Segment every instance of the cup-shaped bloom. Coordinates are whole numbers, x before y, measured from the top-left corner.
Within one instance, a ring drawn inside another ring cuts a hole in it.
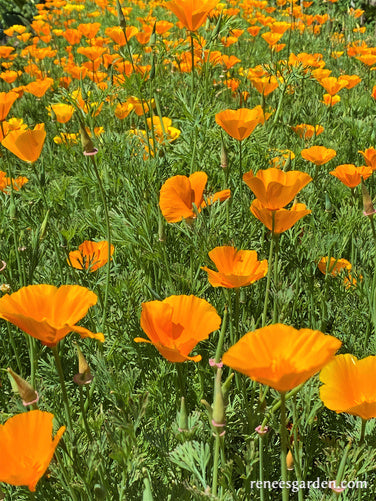
[[[336,151],[332,149],[327,148],[323,146],[313,146],[306,149],[301,150],[301,155],[304,159],[309,161],[313,163],[318,166],[324,165],[336,156]]]
[[[241,141],[248,137],[259,123],[263,124],[265,120],[263,111],[261,106],[257,106],[252,109],[242,108],[235,110],[230,109],[221,111],[215,115],[215,122],[219,125],[232,137],[240,141]]]
[[[295,198],[296,194],[312,180],[311,176],[305,173],[298,171],[291,171],[285,172],[277,168],[271,168],[264,170],[259,170],[255,176],[251,170],[243,175],[244,181],[264,207],[274,211],[280,209],[288,204]]]
[[[74,111],[74,107],[71,105],[63,103],[59,103],[55,104],[52,104],[51,107],[56,117],[57,122],[62,123],[67,123],[72,117]]]
[[[304,203],[297,203],[292,206],[291,209],[286,209],[282,208],[274,211],[264,207],[258,199],[257,199],[252,202],[250,209],[253,215],[258,219],[271,231],[275,234],[279,234],[284,232],[291,228],[294,224],[306,215],[311,213],[311,210],[307,209]]]
[[[192,219],[196,217],[194,205],[199,213],[207,204],[211,204],[218,200],[223,201],[230,197],[230,190],[224,190],[216,193],[205,202],[203,194],[207,181],[207,174],[199,170],[188,177],[181,175],[171,177],[164,183],[161,189],[160,194],[159,206],[164,217],[169,223],[179,222],[183,219]]]
[[[376,170],[376,149],[372,147],[370,148],[368,148],[364,151],[359,151],[364,158],[367,166],[373,167],[371,168],[374,170]]]
[[[319,82],[329,95],[332,96],[336,95],[340,90],[347,86],[347,81],[342,79],[342,80],[329,76],[331,77],[322,78]]]
[[[208,338],[209,334],[220,328],[221,320],[214,307],[204,300],[193,295],[180,295],[178,296],[171,296],[162,301],[153,301],[142,304],[141,325],[149,340],[142,338],[135,338],[135,342],[145,342],[153,344],[164,358],[172,362],[183,362],[187,360],[200,361],[201,355],[190,357],[189,354],[200,341]]]
[[[65,426],[61,426],[52,440],[53,424],[53,414],[37,410],[27,412],[16,415],[7,420],[4,425],[0,425],[0,447],[1,451],[0,460],[0,482],[4,482],[15,486],[27,486],[32,493],[36,490],[36,485],[47,469],[52,458],[59,441],[65,430]]]
[[[186,29],[190,31],[195,31],[204,23],[210,12],[217,4],[219,0],[173,0],[164,5],[166,8],[173,12]]]
[[[84,317],[90,307],[96,304],[97,300],[96,294],[84,287],[76,285],[63,285],[58,288],[52,285],[41,284],[23,287],[11,295],[7,294],[0,298],[0,317],[14,324],[26,333],[39,340],[46,346],[53,347],[70,332],[77,332],[82,338],[89,337],[104,341],[103,333],[94,333],[83,327],[75,325],[78,321]]]
[[[98,242],[92,241],[85,241],[79,245],[78,250],[69,252],[68,264],[77,269],[85,269],[93,272],[102,267],[108,262],[108,241],[102,241]],[[111,245],[111,255],[113,254],[115,246]]]
[[[0,121],[1,121],[5,120],[13,104],[18,97],[18,93],[10,91],[11,92],[1,92],[0,95]]]
[[[324,275],[328,273],[332,276],[337,276],[341,271],[351,272],[352,266],[350,262],[344,258],[336,259],[333,257],[330,258],[329,265],[328,263],[329,257],[322,257],[318,263],[318,268]]]
[[[306,329],[297,330],[291,326],[280,324],[274,324],[246,334],[224,354],[222,360],[224,364],[248,376],[256,381],[269,386],[281,392],[286,392],[305,382],[331,361],[342,343],[336,338],[316,330]]]
[[[33,130],[29,129],[25,130],[14,130],[8,133],[1,142],[1,144],[23,161],[34,163],[39,157],[43,147],[46,135],[44,123],[36,125]]]
[[[257,256],[257,252],[252,250],[238,250],[234,247],[230,246],[223,246],[215,248],[209,252],[209,256],[218,269],[218,273],[206,267],[202,267],[208,274],[208,280],[213,287],[237,288],[249,285],[266,276],[268,268],[267,260],[258,261]]]
[[[330,174],[336,177],[344,184],[350,188],[354,188],[360,184],[362,179],[366,179],[371,176],[373,171],[371,167],[367,166],[356,167],[355,165],[351,164],[343,164],[336,167]]]
[[[320,380],[323,384],[320,389],[320,397],[326,407],[338,413],[345,412],[362,418],[366,420],[376,417],[376,356],[370,356],[363,359],[359,360],[353,355],[349,354],[337,355],[327,366],[320,371]]]

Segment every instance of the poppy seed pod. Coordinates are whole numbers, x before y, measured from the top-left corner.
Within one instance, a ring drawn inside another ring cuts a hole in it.
[[[216,375],[214,389],[214,400],[213,405],[212,424],[215,428],[217,433],[221,434],[224,430],[225,424],[225,410],[224,397],[223,397],[221,381],[222,369],[219,368]]]

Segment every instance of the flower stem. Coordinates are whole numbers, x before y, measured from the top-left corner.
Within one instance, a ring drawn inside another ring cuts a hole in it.
[[[222,324],[219,336],[218,341],[215,357],[215,363],[217,364],[220,362],[221,358],[222,351],[224,339],[224,337],[227,325],[228,310],[226,306],[225,307]]]
[[[282,501],[288,501],[289,497],[289,493],[287,487],[285,487],[288,476],[286,460],[287,452],[287,441],[286,418],[286,393],[281,391],[281,398],[280,421],[280,429],[281,451],[280,457],[281,461],[281,476],[284,483],[284,487],[282,487]]]
[[[192,103],[193,103],[195,88],[195,77],[194,72],[195,74],[194,55],[194,47],[193,34],[191,31],[190,35],[191,47],[191,99]]]
[[[262,317],[262,326],[263,328],[266,324],[266,318],[269,298],[270,288],[272,269],[273,256],[274,244],[274,228],[275,214],[273,211],[272,230],[272,236],[270,244],[268,264],[268,272],[267,277],[266,290],[264,302],[264,307]]]
[[[219,454],[220,450],[220,444],[221,438],[218,434],[215,436],[214,451],[213,473],[212,490],[212,492],[213,496],[217,496],[218,473]]]
[[[73,432],[73,426],[70,407],[66,389],[63,371],[61,361],[59,354],[57,345],[52,347],[52,351],[55,359],[55,362],[60,381],[62,392],[66,416],[68,424],[68,428],[71,433]]]

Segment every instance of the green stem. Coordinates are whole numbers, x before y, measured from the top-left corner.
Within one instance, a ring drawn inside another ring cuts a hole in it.
[[[273,415],[281,406],[281,399],[278,399],[278,400],[272,407],[265,417],[261,425],[263,429],[267,424],[269,420]],[[293,389],[289,392],[285,394],[285,401],[289,400],[292,397],[298,393],[302,387],[303,387],[304,383],[300,385]]]
[[[55,362],[60,381],[61,391],[62,389],[63,400],[65,411],[66,416],[68,424],[68,430],[73,433],[73,426],[70,407],[66,389],[64,377],[61,361],[58,350],[58,346],[56,345],[51,347],[55,360]]]
[[[193,34],[191,31],[190,35],[191,47],[191,105],[192,105],[194,97],[195,87],[195,77],[194,52],[194,47]]]
[[[242,163],[242,141],[239,141],[239,185],[240,193],[241,209],[242,211],[243,203],[243,182]]]
[[[274,264],[273,262],[274,268],[274,286],[277,292],[278,288],[278,267],[279,245],[279,235],[275,235],[274,237],[275,241],[275,249]],[[277,323],[279,315],[278,302],[277,293],[274,298],[273,305],[273,323]]]
[[[365,435],[365,432],[367,420],[362,418],[361,431],[359,443],[359,446],[363,443]]]
[[[286,426],[286,396],[285,392],[280,392],[281,398],[280,421],[280,429],[281,451],[280,457],[281,461],[281,476],[284,483],[284,487],[282,487],[282,501],[288,501],[289,497],[289,492],[286,486],[286,484],[288,477],[286,458],[287,454],[288,442]]]
[[[71,481],[69,480],[70,478],[67,473],[64,462],[58,450],[55,450],[55,456],[56,458],[64,480],[67,488],[69,491],[71,498],[72,501],[78,501],[78,499],[71,485]]]
[[[219,456],[220,448],[220,444],[221,438],[217,433],[215,437],[214,448],[214,454],[213,471],[212,492],[213,496],[217,496],[218,473]]]
[[[92,163],[93,167],[98,183],[102,200],[105,215],[106,233],[106,239],[108,243],[107,262],[107,268],[105,288],[105,294],[103,304],[103,313],[101,329],[104,330],[106,320],[108,299],[110,279],[111,261],[111,232],[109,214],[108,208],[107,204],[105,191],[102,183],[94,156],[91,156]]]
[[[266,320],[269,297],[272,269],[273,256],[274,244],[274,230],[275,212],[273,212],[272,219],[272,236],[270,244],[268,264],[268,272],[267,277],[266,290],[264,302],[264,307],[262,317],[262,326],[263,328],[266,324]]]
[[[82,385],[79,385],[79,389],[80,405],[81,415],[83,420],[86,433],[90,443],[92,441],[92,437],[89,425],[87,419],[86,412],[84,404],[83,392],[83,388]]]
[[[263,435],[259,433],[259,479],[261,487],[260,490],[260,501],[264,501],[265,499],[264,482],[263,467],[264,469],[263,452]]]
[[[215,362],[216,364],[220,363],[223,346],[225,332],[227,327],[227,324],[228,310],[226,306],[225,307],[222,324],[219,336],[218,341],[215,357]]]

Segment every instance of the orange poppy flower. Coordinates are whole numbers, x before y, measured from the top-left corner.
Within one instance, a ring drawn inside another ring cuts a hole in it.
[[[108,241],[102,241],[98,242],[92,241],[84,241],[76,251],[72,251],[69,253],[68,264],[77,269],[85,269],[93,272],[102,267],[108,262]],[[113,254],[115,246],[111,245],[111,255]]]
[[[5,120],[13,104],[18,97],[19,97],[17,93],[15,92],[9,91],[11,92],[1,92],[0,95],[0,121],[1,121]]]
[[[253,78],[249,78],[249,79],[251,83],[256,89],[259,93],[266,97],[267,96],[276,89],[279,85],[279,83],[277,79],[274,75],[270,76],[258,77]]]
[[[217,4],[219,0],[173,0],[164,5],[166,8],[173,12],[186,29],[190,31],[196,31],[204,23],[210,12]]]
[[[280,324],[274,324],[246,334],[224,354],[222,360],[224,364],[248,376],[252,379],[263,384],[270,386],[280,392],[286,392],[305,382],[332,360],[336,352],[341,346],[341,341],[334,337],[316,330],[304,329],[297,330],[291,326]]]
[[[250,209],[253,215],[258,219],[271,231],[275,234],[279,234],[284,232],[291,228],[294,224],[306,215],[311,213],[311,210],[306,208],[305,204],[299,203],[294,204],[289,210],[283,208],[276,210],[271,210],[263,206],[261,202],[257,199],[252,202]]]
[[[67,28],[62,34],[62,35],[65,39],[71,46],[80,43],[82,37],[82,33],[78,30],[77,29]]]
[[[24,91],[30,93],[36,97],[40,98],[44,96],[47,90],[53,85],[54,81],[51,77],[47,77],[43,79],[38,79],[30,83],[23,87]]]
[[[324,131],[324,127],[320,125],[313,126],[308,124],[300,124],[292,128],[292,130],[300,137],[304,139],[310,139],[314,136],[318,136],[320,134]]]
[[[0,425],[0,447],[1,451],[0,460],[0,481],[15,486],[27,486],[31,492],[35,492],[37,483],[44,474],[48,467],[54,454],[56,448],[65,430],[65,426],[61,426],[52,440],[54,414],[38,410],[31,410],[31,411],[19,414],[12,417],[7,420],[4,425]]]
[[[151,100],[151,102],[145,101],[147,100],[142,100],[138,98],[133,96],[129,96],[126,101],[127,104],[132,105],[135,112],[138,116],[142,116],[144,113],[142,105],[143,104],[145,111],[146,114],[149,110],[150,104],[153,108],[154,106],[154,99]]]
[[[259,170],[255,176],[251,170],[243,175],[244,181],[253,192],[264,208],[274,211],[280,209],[290,203],[299,191],[309,183],[312,179],[309,174],[298,171],[291,171],[285,172],[277,168],[271,168],[264,170]]]
[[[318,166],[324,165],[336,156],[336,151],[332,149],[327,148],[323,146],[313,146],[307,149],[303,149],[301,152],[301,156],[305,159],[313,163]]]
[[[0,172],[0,191],[1,191],[8,194],[10,191],[9,187],[13,184],[13,190],[18,191],[20,190],[22,186],[26,184],[28,182],[28,178],[21,176],[15,179],[7,177],[5,172],[1,171]]]
[[[372,147],[368,148],[364,151],[359,151],[364,158],[367,165],[367,166],[371,166],[372,170],[376,170],[376,149]]]
[[[331,107],[340,102],[341,101],[341,97],[338,95],[331,96],[330,94],[324,94],[323,97],[323,101],[322,101],[326,106]]]
[[[70,332],[77,332],[82,338],[89,337],[104,341],[103,333],[94,333],[83,327],[75,325],[79,320],[85,316],[89,308],[97,303],[97,295],[84,287],[76,285],[63,285],[58,288],[52,285],[41,284],[24,287],[10,295],[6,294],[0,298],[0,317],[12,323],[28,334],[42,342],[46,346],[53,347]]]
[[[283,33],[279,33],[268,31],[270,32],[263,33],[261,36],[268,44],[271,49],[275,44],[277,44],[282,37],[283,35]]]
[[[125,119],[134,108],[134,104],[127,102],[123,103],[118,103],[114,111],[115,115],[118,119]]]
[[[318,266],[319,270],[325,275],[328,272],[332,276],[336,276],[344,270],[348,272],[351,271],[352,267],[351,263],[345,259],[341,258],[342,259],[336,259],[333,257],[330,258],[329,266],[328,263],[328,257],[324,257],[319,260]]]
[[[9,132],[1,142],[2,145],[22,160],[28,162],[35,162],[40,156],[44,143],[46,135],[44,127],[44,123],[35,125],[33,130],[29,129],[25,130],[16,130]]]
[[[250,135],[258,124],[264,123],[265,117],[261,106],[257,106],[252,109],[243,108],[235,110],[230,109],[221,111],[215,115],[215,122],[219,125],[232,137],[240,141],[242,141]]]
[[[347,80],[343,80],[338,79],[335,77],[328,77],[326,78],[322,78],[319,82],[320,84],[326,91],[330,96],[334,96],[336,94],[348,84]]]
[[[179,296],[171,296],[162,301],[153,301],[142,304],[141,325],[149,340],[142,338],[135,338],[135,342],[144,342],[153,344],[164,358],[172,362],[183,362],[187,360],[201,361],[200,355],[190,357],[189,354],[200,341],[208,338],[209,334],[220,328],[221,320],[214,307],[204,300],[193,295],[181,295]]]
[[[101,27],[101,23],[97,22],[98,23],[83,23],[79,24],[77,28],[85,37],[89,39],[93,39],[96,35]]]
[[[357,75],[341,75],[338,79],[339,81],[343,81],[342,80],[347,82],[347,85],[344,87],[347,89],[351,89],[360,83],[363,80]]]
[[[323,384],[320,389],[320,397],[326,407],[338,413],[344,412],[353,415],[358,416],[366,420],[376,417],[376,356],[369,356],[363,359],[359,360],[354,355],[348,354],[338,355],[327,365],[320,371],[320,380]]]
[[[201,171],[194,173],[188,177],[181,175],[174,176],[168,179],[163,185],[160,192],[159,206],[164,217],[169,223],[179,222],[183,219],[192,219],[196,218],[196,214],[193,205],[194,204],[198,212],[208,204],[209,206],[217,200],[222,201],[229,199],[231,193],[230,190],[224,190],[216,193],[205,202],[203,194],[207,181],[207,174]]]
[[[371,167],[367,166],[356,167],[355,165],[351,164],[343,164],[336,167],[330,174],[336,177],[344,184],[350,188],[354,188],[360,184],[362,179],[366,179],[370,177],[373,171]]]
[[[56,117],[57,122],[62,123],[67,123],[72,117],[74,110],[75,110],[73,106],[63,103],[59,103],[55,104],[52,104],[51,107]]]
[[[202,267],[208,274],[208,280],[213,287],[237,288],[249,285],[266,276],[268,269],[268,260],[258,261],[257,256],[257,252],[252,250],[238,250],[234,247],[230,246],[223,246],[215,248],[209,252],[209,256],[216,266],[219,272],[213,271],[206,267]]]

